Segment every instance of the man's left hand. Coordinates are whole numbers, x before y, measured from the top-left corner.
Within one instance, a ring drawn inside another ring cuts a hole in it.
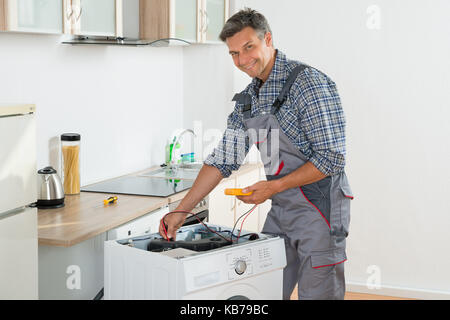
[[[275,194],[277,193],[275,185],[272,181],[260,181],[253,185],[243,189],[242,192],[245,193],[254,192],[250,195],[246,196],[237,196],[237,198],[245,203],[250,204],[260,204],[264,202]]]

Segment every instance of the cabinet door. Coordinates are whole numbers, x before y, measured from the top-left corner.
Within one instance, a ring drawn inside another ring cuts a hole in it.
[[[46,33],[55,34],[62,33],[63,24],[62,5],[62,0],[6,0],[3,1],[5,20],[5,27],[6,31],[26,32],[37,33]]]
[[[223,180],[209,195],[209,222],[213,224],[229,227],[233,228],[235,219],[235,205],[236,201],[234,196],[226,196],[223,191],[227,188],[235,188],[235,179],[232,178]]]
[[[259,221],[258,232],[261,232],[263,228],[267,215],[271,208],[272,204],[270,198],[263,203],[258,206]],[[264,171],[264,167],[259,168],[260,176],[260,181],[266,181],[266,176]]]
[[[259,228],[259,212],[258,207],[245,218],[245,216],[240,219],[235,229],[240,229],[243,221],[245,219],[242,229],[248,231],[257,232]],[[255,168],[255,169],[251,171],[244,174],[239,174],[236,179],[236,188],[244,188],[249,186],[259,181],[259,168]],[[252,204],[247,204],[237,199],[236,210],[236,220],[240,218],[244,214],[250,210],[251,210],[254,205]]]
[[[229,0],[205,0],[205,16],[206,23],[205,32],[205,43],[220,43],[219,35],[228,17],[228,12]]]
[[[114,229],[107,231],[107,240],[111,240],[124,239],[137,236],[141,236],[147,234],[158,233],[159,229],[160,221],[169,211],[168,206],[151,212],[145,215],[124,224]]]
[[[6,22],[6,9],[5,0],[0,0],[0,31],[7,31]]]
[[[198,35],[197,20],[197,13],[199,1],[197,0],[172,0],[171,4],[172,6],[172,17],[173,31],[172,33],[175,38],[179,38],[193,43],[197,42]]]
[[[72,0],[73,20],[76,26],[74,34],[80,35],[103,36],[116,36],[116,0]]]

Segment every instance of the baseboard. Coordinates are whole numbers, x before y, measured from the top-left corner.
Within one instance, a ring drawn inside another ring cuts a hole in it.
[[[397,297],[417,299],[426,300],[450,300],[450,292],[429,290],[412,288],[398,287],[393,286],[381,285],[380,288],[373,289],[369,289],[365,283],[347,282],[346,285],[346,291],[351,292],[370,294]]]

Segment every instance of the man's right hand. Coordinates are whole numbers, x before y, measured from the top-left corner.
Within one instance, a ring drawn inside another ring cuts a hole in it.
[[[187,213],[181,212],[175,212],[167,215],[160,221],[159,232],[162,237],[167,240],[169,239],[175,241],[176,239],[176,234],[178,229],[183,225],[185,220],[186,220]],[[163,224],[164,222],[165,226]],[[166,234],[167,231],[167,236]]]
[[[176,210],[189,212],[216,187],[223,178],[219,170],[213,166],[203,165],[192,187],[178,206]],[[167,215],[160,221],[159,232],[164,239],[171,239],[176,240],[176,232],[183,225],[188,213],[180,212],[174,212]],[[167,228],[164,231],[164,222]]]

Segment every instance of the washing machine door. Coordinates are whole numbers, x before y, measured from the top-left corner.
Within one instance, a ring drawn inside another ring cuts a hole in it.
[[[226,287],[219,295],[216,299],[223,300],[261,300],[263,299],[261,295],[256,288],[248,284],[244,283],[237,283]]]

